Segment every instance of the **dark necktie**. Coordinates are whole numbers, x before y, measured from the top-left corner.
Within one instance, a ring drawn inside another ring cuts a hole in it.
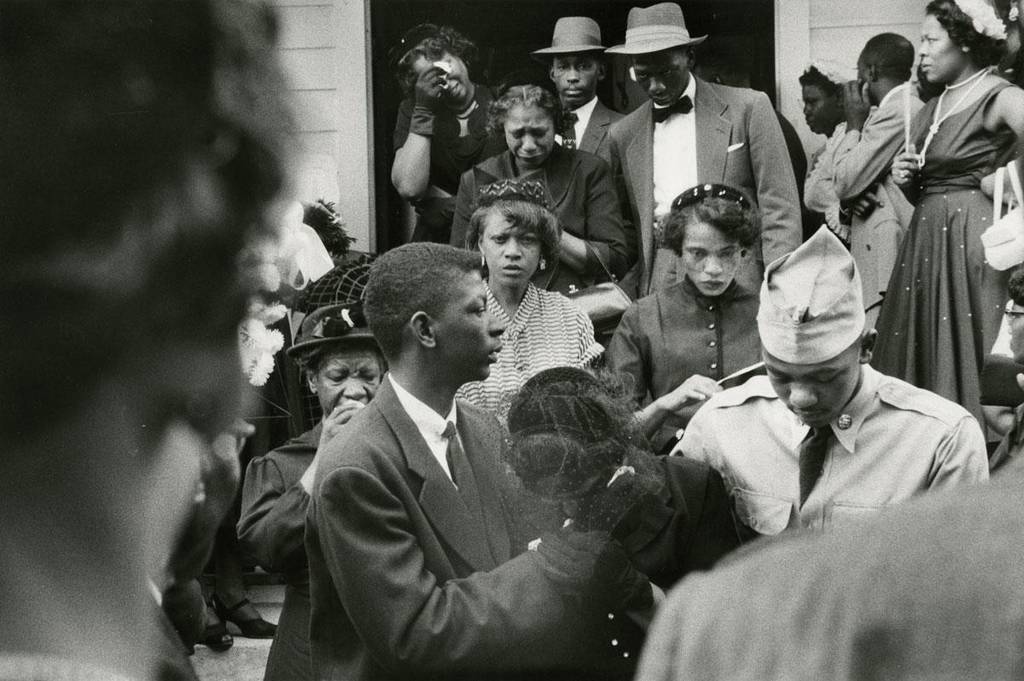
[[[799,472],[800,502],[801,508],[822,474],[832,434],[832,427],[828,425],[820,428],[811,428],[799,447]]]
[[[565,116],[564,125],[562,133],[562,146],[567,149],[577,149],[577,142],[575,134],[575,124],[579,121],[578,116],[574,113],[570,112]]]
[[[693,108],[693,103],[689,96],[685,95],[669,106],[663,108],[653,107],[653,118],[655,123],[661,123],[668,119],[672,114],[687,114],[691,112]]]
[[[451,479],[454,484],[458,487],[457,472],[459,462],[465,459],[465,455],[458,437],[456,426],[452,421],[448,421],[442,435],[447,440],[446,459]]]

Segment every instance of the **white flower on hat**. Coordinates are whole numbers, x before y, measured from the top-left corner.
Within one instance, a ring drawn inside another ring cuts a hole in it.
[[[854,70],[850,68],[846,68],[836,62],[825,60],[815,60],[805,69],[805,74],[812,69],[816,70],[833,83],[838,86],[843,86],[847,81],[856,79],[856,74]]]
[[[973,28],[979,33],[997,40],[1006,40],[1007,35],[1005,26],[992,6],[983,0],[954,0],[955,4],[972,20]]]

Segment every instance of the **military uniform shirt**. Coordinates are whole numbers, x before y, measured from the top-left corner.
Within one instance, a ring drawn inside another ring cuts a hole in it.
[[[694,417],[675,451],[708,464],[720,472],[734,501],[738,519],[759,534],[772,535],[793,527],[821,528],[840,525],[911,497],[921,491],[988,479],[988,465],[984,438],[976,420],[963,408],[935,394],[880,373],[865,364],[862,386],[840,416],[831,425],[834,433],[821,475],[802,508],[799,503],[799,445],[809,431],[776,395],[767,377],[759,376],[738,387],[715,394]]]

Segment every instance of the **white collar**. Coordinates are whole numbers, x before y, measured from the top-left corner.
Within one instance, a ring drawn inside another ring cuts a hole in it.
[[[911,83],[908,81],[902,84],[895,87],[890,90],[883,98],[878,105],[878,109],[879,108],[883,107],[888,100],[898,91],[902,91],[903,89],[911,87]]]
[[[590,101],[576,109],[572,110],[572,113],[576,114],[579,120],[588,120],[596,107],[598,100],[596,94]]]
[[[390,372],[388,377],[400,403],[426,440],[439,438],[444,431],[448,420],[457,425],[456,416],[457,412],[454,398],[447,416],[443,417],[400,385]]]
[[[689,83],[680,96],[679,100],[684,96],[689,96],[695,106],[695,101],[696,79],[691,72],[689,79]],[[652,103],[653,107],[658,109],[667,108],[673,104],[660,106],[653,102]]]

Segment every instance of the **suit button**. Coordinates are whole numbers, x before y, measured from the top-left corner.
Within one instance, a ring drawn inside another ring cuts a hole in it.
[[[709,364],[709,368],[713,370],[717,369],[718,366],[716,362]]]
[[[714,348],[717,346],[717,342],[713,340],[708,343],[708,347],[710,348]]]

